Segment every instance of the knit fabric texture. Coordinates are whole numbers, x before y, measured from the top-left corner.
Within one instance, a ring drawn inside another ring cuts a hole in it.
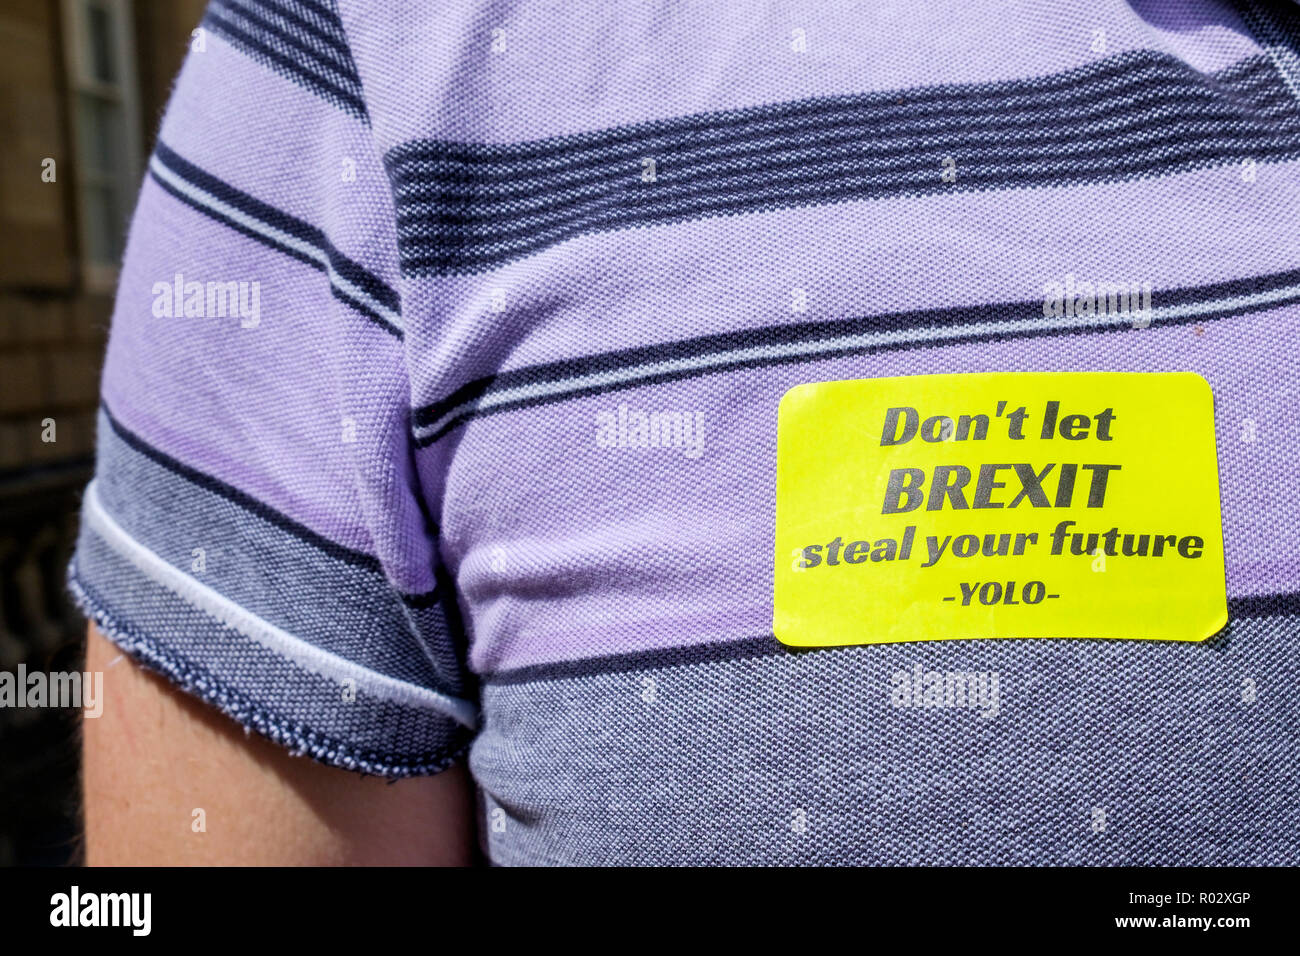
[[[1300,864],[1300,547],[1300,373],[1300,4],[1251,0],[1081,0],[834,2],[212,0],[168,106],[129,234],[103,378],[97,464],[69,577],[73,595],[117,646],[245,725],[321,762],[387,777],[433,774],[466,759],[480,791],[482,842],[493,863]],[[771,637],[777,404],[798,383],[931,372],[1196,371],[1213,387],[1231,623],[1211,642],[982,639],[791,652]],[[1095,312],[1045,315],[1042,290],[1051,283],[1130,283],[1150,288],[1149,322]],[[997,699],[976,706],[897,706],[890,693],[899,673],[996,677]]]

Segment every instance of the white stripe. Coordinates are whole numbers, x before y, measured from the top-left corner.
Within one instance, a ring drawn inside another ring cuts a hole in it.
[[[1283,37],[1270,16],[1259,10],[1257,4],[1252,3],[1243,18],[1260,34],[1259,42],[1293,97],[1300,102],[1300,58],[1286,45]]]
[[[1268,44],[1264,48],[1294,98],[1300,102],[1300,60],[1294,52],[1284,46]]]
[[[358,300],[377,313],[398,330],[403,329],[400,315],[348,281],[334,270],[325,251],[286,233],[233,207],[177,175],[154,156],[150,162],[151,171],[161,179],[196,202],[282,245],[300,252],[320,264],[327,273],[331,284],[349,296]]]
[[[627,383],[665,373],[692,371],[754,359],[772,359],[906,342],[942,344],[944,340],[988,332],[1012,332],[1048,329],[1063,331],[1078,325],[1078,321],[1063,321],[1037,317],[1030,319],[914,329],[903,332],[878,332],[833,339],[733,350],[586,375],[560,381],[537,383],[501,390],[461,404],[431,424],[417,429],[417,437],[434,433],[455,417],[470,412],[489,409],[515,401],[559,394],[578,389]],[[1271,291],[1229,298],[1152,309],[1151,320],[1153,326],[1160,321],[1243,307],[1261,306],[1300,294],[1300,284]],[[1126,312],[1112,315],[1090,317],[1089,321],[1117,326],[1131,325],[1133,317]]]
[[[476,722],[475,709],[471,703],[420,686],[369,670],[353,662],[322,649],[273,625],[248,611],[201,582],[179,570],[131,537],[104,509],[98,496],[96,482],[92,482],[84,493],[85,517],[88,524],[112,549],[153,582],[166,588],[194,607],[260,645],[312,673],[332,681],[354,680],[358,692],[383,700],[448,716],[465,726],[473,728]]]

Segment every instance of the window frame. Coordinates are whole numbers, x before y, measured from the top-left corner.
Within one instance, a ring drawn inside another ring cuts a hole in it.
[[[114,197],[114,209],[124,214],[121,222],[114,225],[125,233],[143,170],[140,131],[140,99],[136,67],[132,0],[62,0],[64,57],[68,94],[69,124],[75,172],[78,254],[82,283],[90,292],[111,293],[116,285],[120,264],[116,256],[112,261],[93,258],[89,195],[91,188],[105,189]],[[89,153],[90,145],[81,141],[81,98],[90,97],[116,105],[121,111],[121,168],[107,171],[97,167]],[[115,80],[109,83],[96,77],[90,51],[90,20],[92,8],[104,12],[113,34],[108,49],[113,63]]]

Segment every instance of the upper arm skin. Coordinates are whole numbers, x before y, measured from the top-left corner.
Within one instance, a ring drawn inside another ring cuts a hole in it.
[[[277,865],[400,864],[463,865],[474,862],[475,847],[473,795],[468,776],[461,764],[435,776],[390,782],[319,764],[246,732],[233,721],[140,668],[90,626],[86,671],[104,673],[103,715],[84,720],[83,781],[87,865]],[[206,832],[195,832],[200,809]]]

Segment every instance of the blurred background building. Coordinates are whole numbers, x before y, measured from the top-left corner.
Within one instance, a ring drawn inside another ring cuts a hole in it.
[[[80,495],[91,474],[99,371],[111,310],[113,290],[129,217],[170,87],[203,11],[202,0],[0,0],[0,670],[78,670],[83,623],[64,595],[63,578],[75,531]],[[0,865],[70,862],[77,856],[77,712],[0,707]]]

